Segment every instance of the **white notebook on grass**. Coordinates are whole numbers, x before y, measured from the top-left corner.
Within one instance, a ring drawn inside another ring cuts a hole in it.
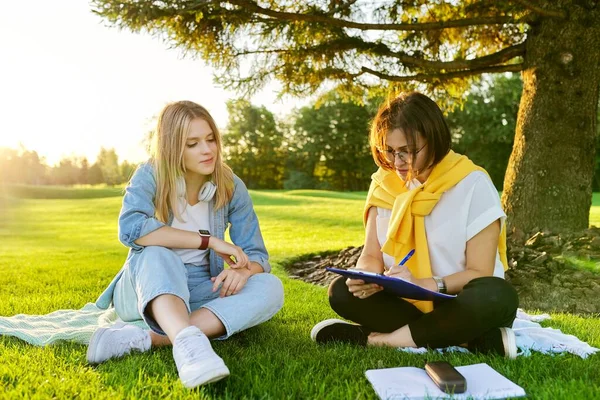
[[[521,397],[526,395],[524,389],[509,380],[485,363],[455,367],[465,378],[467,383],[467,389],[464,393],[450,395],[443,392],[438,388],[427,374],[424,369],[415,367],[407,367],[367,370],[365,374],[373,386],[377,394],[382,400],[421,399],[440,399],[449,398],[458,400],[463,399],[498,399],[510,397]]]

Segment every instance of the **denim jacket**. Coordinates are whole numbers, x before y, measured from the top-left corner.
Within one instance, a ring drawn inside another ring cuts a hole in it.
[[[154,217],[155,207],[154,202],[156,191],[156,180],[154,168],[150,161],[140,165],[131,179],[126,189],[118,222],[120,242],[130,248],[125,264],[97,300],[96,305],[100,308],[107,309],[111,303],[115,285],[129,264],[136,262],[136,256],[142,252],[144,247],[135,243],[136,240],[164,226],[164,223]],[[230,202],[219,209],[214,211],[215,199],[209,201],[210,227],[211,235],[223,240],[225,232],[228,227],[231,240],[246,253],[250,261],[254,261],[261,265],[265,272],[270,272],[271,268],[257,218],[247,188],[240,178],[234,175],[234,191]],[[211,276],[217,276],[224,268],[224,261],[213,250],[209,250],[209,259]],[[172,223],[174,214],[170,213],[168,226]]]

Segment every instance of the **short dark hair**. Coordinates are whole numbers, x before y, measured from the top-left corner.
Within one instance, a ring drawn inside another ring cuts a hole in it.
[[[372,123],[369,139],[372,154],[376,164],[384,169],[394,169],[393,163],[389,162],[384,153],[386,149],[386,134],[398,129],[406,135],[408,149],[414,160],[416,156],[416,140],[418,133],[425,139],[427,144],[426,161],[426,166],[432,166],[440,162],[451,149],[451,135],[445,119],[442,112],[436,103],[424,94],[417,92],[400,93],[396,98],[381,105]]]

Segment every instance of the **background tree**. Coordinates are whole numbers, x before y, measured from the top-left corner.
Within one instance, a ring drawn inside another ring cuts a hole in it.
[[[107,184],[111,185],[120,184],[128,181],[137,166],[125,160],[122,164],[118,165],[118,157],[114,149],[101,149],[97,161],[90,167],[86,157],[74,156],[63,157],[56,166],[48,166],[43,158],[38,157],[37,152],[27,150],[22,146],[18,149],[0,148],[0,183],[37,185],[52,184],[62,185],[85,184]]]
[[[226,102],[229,118],[227,127],[223,136],[225,157],[226,161],[234,171],[246,184],[250,188],[256,189],[263,188],[282,189],[285,163],[285,157],[283,135],[278,129],[275,119],[272,113],[263,106],[259,107],[251,105],[247,100],[235,100]]]
[[[78,176],[77,182],[80,184],[88,184],[89,182],[89,163],[86,157],[82,157],[80,161],[80,170]]]
[[[137,164],[130,163],[126,160],[121,163],[120,167],[120,183],[128,182],[137,168]]]
[[[316,0],[303,2],[246,0],[193,1],[185,0],[92,0],[95,12],[120,27],[147,31],[168,38],[171,43],[199,55],[220,71],[217,80],[227,88],[256,91],[273,77],[282,83],[283,92],[300,95],[318,90],[324,85],[337,84],[340,92],[361,99],[365,90],[377,93],[419,87],[415,82],[425,82],[433,95],[458,96],[468,87],[472,78],[483,73],[522,71],[524,86],[517,122],[515,142],[505,183],[502,201],[510,223],[521,228],[580,229],[588,226],[594,158],[595,129],[600,79],[600,7],[597,0],[517,0],[497,2],[474,0],[453,1],[421,0],[362,1],[358,0]]]
[[[114,148],[106,149],[102,147],[97,157],[96,163],[102,172],[103,182],[109,185],[114,185],[122,182],[122,178],[120,168],[119,169],[118,156]]]
[[[40,158],[36,151],[29,151],[22,146],[18,149],[4,148],[0,148],[0,182],[8,183],[31,184],[43,184],[47,182],[47,171],[48,167],[45,165],[44,160]]]
[[[368,143],[369,124],[372,113],[366,106],[344,101],[336,92],[330,92],[311,106],[301,108],[295,116],[294,155],[297,161],[291,172],[303,172],[309,176],[317,177],[322,183],[317,187],[346,191],[355,191],[368,189],[371,174],[375,171],[376,167],[373,162]]]
[[[59,162],[59,164],[52,168],[50,174],[52,183],[60,185],[72,185],[78,183],[78,179],[80,175],[80,169],[78,165],[78,160],[74,157],[63,157]]]
[[[497,75],[494,79],[485,80],[479,85],[475,85],[471,88],[463,106],[448,114],[447,118],[453,139],[453,147],[457,152],[467,155],[477,164],[485,168],[489,174],[497,189],[502,190],[506,171],[513,144],[519,102],[522,90],[522,82],[518,75],[514,74],[510,76]]]
[[[105,182],[102,170],[99,164],[96,162],[89,168],[88,175],[88,183],[94,185],[98,184],[105,183]]]
[[[14,170],[16,166],[14,160],[18,157],[18,153],[16,149],[2,147],[0,150],[0,183],[12,183],[16,181],[15,173]]]

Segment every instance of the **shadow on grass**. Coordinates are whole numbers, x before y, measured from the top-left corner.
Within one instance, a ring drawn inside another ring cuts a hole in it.
[[[320,190],[299,190],[285,191],[251,190],[250,193],[255,206],[286,206],[306,204],[306,205],[318,203],[324,199],[328,199],[344,201],[358,201],[363,202],[366,198],[366,192],[340,192]]]
[[[326,198],[339,199],[350,200],[356,200],[365,201],[368,192],[341,192],[322,190],[292,190],[292,191],[283,192],[289,196],[300,196],[305,197]]]
[[[298,262],[305,262],[310,260],[320,255],[323,258],[327,257],[331,255],[338,254],[341,252],[341,249],[338,250],[329,250],[325,251],[308,253],[293,257],[284,259],[279,262],[279,264],[288,274],[290,271],[290,267],[294,264]]]
[[[254,206],[290,206],[306,204],[308,202],[302,199],[298,199],[290,198],[281,194],[281,192],[255,191],[253,189],[250,193],[252,200]]]
[[[57,186],[9,185],[8,185],[5,187],[7,196],[23,199],[83,199],[102,198],[123,196],[124,192],[124,187],[119,186],[113,187],[79,187]]]

